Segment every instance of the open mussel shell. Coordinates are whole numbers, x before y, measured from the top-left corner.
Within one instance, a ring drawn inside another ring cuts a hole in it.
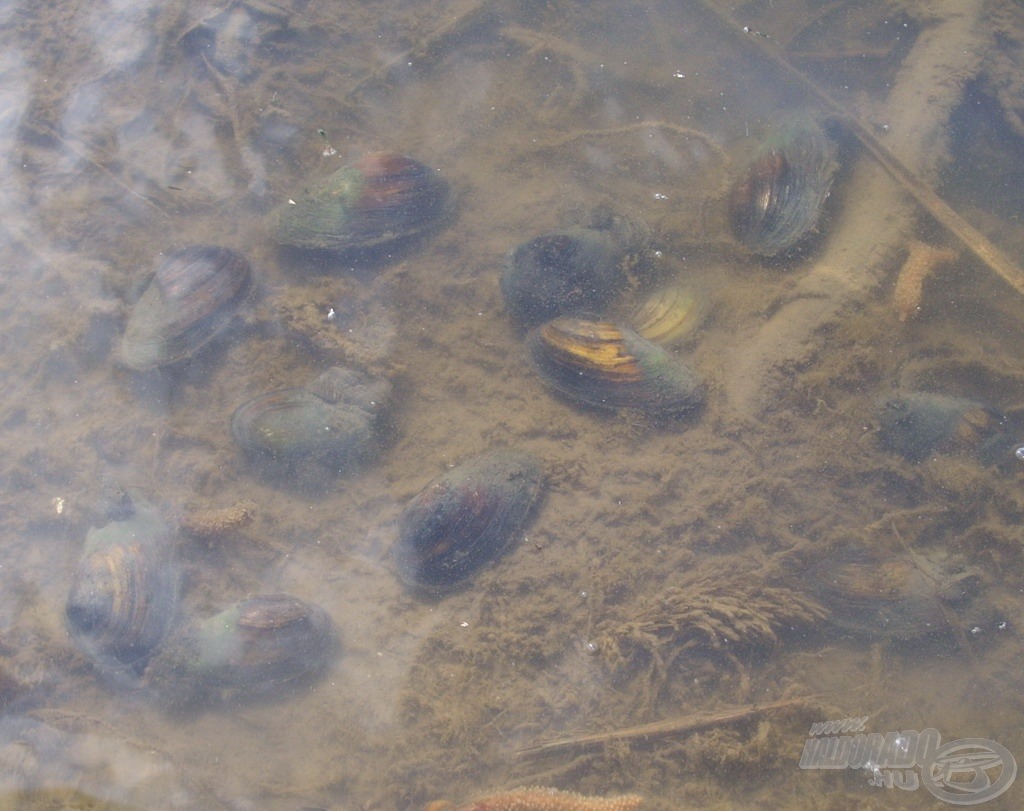
[[[252,285],[252,270],[248,261],[240,254],[228,248],[213,246],[191,246],[167,255],[158,265],[152,279],[133,308],[121,344],[120,358],[123,364],[133,370],[142,371],[170,364],[189,357],[225,327],[246,301]]]
[[[174,557],[172,531],[153,507],[135,502],[130,515],[88,532],[82,557],[78,565],[65,607],[66,624],[76,645],[102,669],[112,674],[139,675],[149,657],[165,638],[176,617],[179,586],[179,569]]]
[[[626,285],[628,267],[636,261],[644,243],[639,237],[642,230],[619,218],[610,218],[600,227],[574,227],[543,234],[517,247],[511,254],[501,279],[501,289],[509,312],[518,323],[525,326],[532,326],[561,315],[600,312]]]
[[[322,671],[338,649],[336,631],[330,618],[322,608],[284,593],[274,593],[247,598],[207,619],[193,623],[176,633],[153,660],[145,675],[150,686],[167,699],[177,702],[195,701],[215,690],[263,691]]]
[[[1004,432],[1005,421],[1001,415],[978,401],[931,392],[909,392],[885,400],[878,405],[879,441],[888,450],[901,455],[911,462],[921,462],[934,453],[971,453],[986,461],[992,461],[994,456],[1010,447],[1013,441]]]
[[[636,409],[654,416],[674,416],[693,411],[703,404],[704,388],[694,372],[676,357],[630,329],[610,322],[594,321],[566,316],[555,319],[532,331],[526,340],[534,367],[546,383],[565,396],[587,404],[610,409],[627,408]]]
[[[650,294],[638,308],[630,320],[640,336],[654,343],[666,346],[686,338],[702,323],[707,313],[706,302],[703,295],[693,288],[682,285],[672,285],[655,290]]]
[[[731,188],[728,201],[728,214],[733,234],[740,243],[754,254],[764,257],[774,257],[791,252],[813,233],[816,228],[838,167],[836,160],[836,146],[818,124],[808,120],[789,123],[775,136],[762,145]]]
[[[373,441],[375,418],[383,408],[390,391],[390,382],[373,379],[359,371],[334,366],[307,387],[276,390],[259,396],[239,406],[232,417],[232,433],[238,446],[253,456],[275,460],[323,459],[335,462],[358,457]]]
[[[457,586],[499,556],[521,532],[540,494],[542,483],[541,465],[532,456],[518,451],[498,450],[477,456],[435,479],[407,505],[400,517],[398,538],[392,553],[399,577],[412,588],[440,592]]]
[[[436,171],[409,157],[390,152],[374,152],[366,155],[311,186],[280,207],[274,216],[276,239],[280,245],[307,249],[340,252],[375,249],[422,234],[436,225],[448,209],[448,186]]]
[[[847,547],[811,569],[808,582],[811,591],[830,611],[830,622],[840,629],[867,637],[895,640],[914,640],[936,635],[948,634],[959,623],[956,619],[958,610],[970,603],[980,590],[981,580],[977,572],[950,564],[938,565],[916,554],[913,558],[879,554],[862,547]]]

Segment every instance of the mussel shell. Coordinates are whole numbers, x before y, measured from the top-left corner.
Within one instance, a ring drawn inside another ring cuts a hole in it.
[[[912,640],[950,632],[950,620],[956,609],[970,601],[979,591],[980,577],[971,570],[956,571],[951,567],[933,565],[925,560],[879,555],[858,546],[843,550],[812,569],[809,580],[810,591],[830,610],[830,622],[838,628],[863,636],[900,640]]]
[[[501,287],[508,310],[517,321],[524,325],[534,325],[564,314],[601,311],[613,296],[624,287],[626,280],[622,265],[626,255],[625,247],[612,231],[578,227],[544,234],[517,247],[512,253],[501,279]]]
[[[419,235],[434,226],[445,212],[448,204],[448,186],[436,171],[411,158],[392,152],[374,152],[365,156],[316,183],[278,209],[276,216],[276,239],[279,244],[298,248],[342,252],[371,249]]]
[[[331,656],[335,645],[335,631],[331,619],[321,607],[282,593],[251,597],[200,623],[197,630],[197,654],[195,665],[197,674],[209,683],[217,686],[250,688],[288,681],[322,668]]]
[[[399,520],[399,535],[392,554],[400,578],[412,587],[432,591],[443,591],[457,586],[499,556],[524,527],[541,491],[542,475],[540,464],[529,454],[501,449],[478,456],[435,479],[406,506]]]
[[[256,397],[238,407],[232,416],[232,433],[237,444],[248,453],[258,457],[280,460],[321,459],[337,462],[352,461],[372,442],[374,421],[384,408],[392,386],[387,380],[375,379],[360,371],[343,367],[331,367],[306,387],[277,390]]]
[[[213,246],[191,246],[167,255],[158,266],[151,281],[132,310],[121,345],[121,361],[129,368],[140,371],[170,364],[190,356],[225,327],[246,301],[252,284],[252,271],[249,262],[240,254],[228,248]]]
[[[809,121],[798,121],[790,124],[777,136],[764,144],[734,184],[729,195],[729,215],[731,228],[736,239],[753,253],[765,257],[773,257],[791,251],[813,232],[817,225],[837,169],[835,144],[817,124]]]
[[[176,617],[179,585],[179,570],[174,558],[171,530],[153,508],[136,503],[134,515],[88,532],[83,556],[78,566],[65,608],[67,626],[78,647],[105,670],[140,672],[148,658],[164,639]]]
[[[303,387],[273,391],[259,396],[238,407],[232,418],[232,433],[237,444],[248,453],[280,460],[350,456],[357,455],[372,439],[372,416],[362,409],[345,404],[329,403]]]
[[[668,345],[685,338],[699,326],[705,317],[707,309],[703,297],[694,289],[680,285],[673,285],[653,291],[637,310],[631,320],[640,336],[657,344]]]
[[[643,338],[632,330],[614,323],[589,320],[565,316],[553,320],[531,332],[526,341],[535,368],[546,383],[567,397],[595,406],[614,409],[631,407],[656,416],[678,415],[701,407],[705,390],[694,372],[666,350]]]
[[[1003,435],[1003,417],[982,403],[968,399],[930,392],[909,392],[886,400],[878,407],[879,439],[885,448],[915,463],[925,460],[933,453],[974,453],[987,460],[991,455],[1010,445],[1011,440]]]

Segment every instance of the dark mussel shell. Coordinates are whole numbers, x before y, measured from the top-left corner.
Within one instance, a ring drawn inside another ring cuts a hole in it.
[[[791,251],[815,230],[837,169],[835,144],[818,125],[810,121],[799,121],[787,125],[781,133],[763,145],[732,187],[728,200],[730,224],[735,238],[754,254],[765,257],[774,257]]]
[[[356,457],[372,442],[374,423],[390,393],[390,383],[384,380],[375,380],[356,370],[333,366],[308,387],[277,390],[257,397],[238,407],[232,418],[232,433],[237,444],[250,455],[277,460],[326,459],[337,461]]]
[[[140,371],[167,365],[188,357],[223,329],[246,301],[252,285],[252,270],[249,262],[240,254],[228,248],[213,246],[191,246],[170,254],[158,265],[151,281],[132,310],[121,345],[121,359],[125,366]]]
[[[948,395],[928,392],[911,392],[887,399],[878,407],[879,439],[885,448],[915,463],[925,460],[933,453],[971,453],[986,461],[992,461],[994,456],[1010,447],[1012,440],[1004,434],[1004,418],[980,402]]]
[[[298,248],[339,252],[372,249],[422,234],[437,224],[448,207],[448,186],[436,171],[411,158],[392,152],[376,152],[367,154],[355,162],[336,171],[279,208],[276,215],[276,239],[279,244]]]
[[[859,546],[848,547],[811,569],[809,581],[810,590],[830,611],[830,622],[838,628],[861,636],[897,640],[914,640],[948,633],[955,610],[968,604],[979,592],[981,583],[979,575],[971,569],[960,569],[950,564],[939,565],[916,555],[912,558],[878,554]]]
[[[666,350],[643,338],[630,329],[613,323],[566,317],[558,318],[532,331],[526,340],[534,366],[544,381],[560,393],[572,399],[603,408],[633,408],[657,417],[679,415],[701,407],[705,390],[694,372]]]
[[[646,243],[646,231],[622,218],[608,217],[600,226],[567,228],[539,236],[513,249],[501,280],[501,287],[507,308],[515,320],[523,325],[535,325],[561,315],[599,312],[626,286],[628,270],[640,261],[640,254]]]
[[[129,516],[88,532],[83,553],[65,607],[65,619],[71,635],[78,647],[107,672],[140,673],[148,658],[164,639],[176,617],[179,585],[179,570],[174,558],[171,529],[153,508],[136,502]]]
[[[399,577],[410,586],[430,591],[443,591],[457,586],[499,556],[525,525],[541,490],[542,474],[540,464],[532,456],[518,451],[502,450],[485,453],[472,459],[434,480],[407,505],[400,518],[398,539],[392,551]]]
[[[291,681],[323,669],[337,649],[336,633],[331,619],[322,608],[287,594],[275,593],[248,598],[205,620],[194,623],[175,635],[153,660],[146,674],[150,686],[180,701],[192,700],[210,690],[225,689],[259,690]]]

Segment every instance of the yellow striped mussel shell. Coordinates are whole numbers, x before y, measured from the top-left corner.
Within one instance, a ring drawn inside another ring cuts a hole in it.
[[[657,290],[651,294],[637,310],[631,319],[638,334],[650,341],[666,345],[684,338],[694,331],[702,322],[706,314],[706,303],[701,295],[693,289],[682,285],[674,285]]]

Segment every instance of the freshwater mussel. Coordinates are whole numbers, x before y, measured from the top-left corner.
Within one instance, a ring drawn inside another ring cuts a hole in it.
[[[65,608],[66,624],[76,645],[104,672],[113,676],[139,676],[152,652],[163,642],[176,618],[179,587],[179,571],[174,554],[172,530],[155,508],[136,500],[127,507],[126,514],[102,527],[89,530]]]
[[[969,624],[959,613],[968,607],[980,591],[981,579],[979,573],[952,560],[934,561],[919,554],[904,556],[880,553],[863,546],[854,545],[843,548],[810,570],[809,585],[811,591],[830,611],[830,622],[839,629],[864,637],[905,641],[944,636]]]
[[[515,320],[523,326],[532,326],[562,315],[601,312],[613,297],[624,289],[631,273],[643,260],[643,252],[648,240],[646,229],[621,217],[605,213],[596,215],[590,227],[578,226],[546,233],[520,245],[512,251],[501,279],[501,287],[507,308]]]
[[[1005,418],[981,402],[940,393],[913,391],[887,398],[878,405],[879,440],[885,448],[915,463],[923,461],[934,453],[965,453],[973,455],[985,462],[992,462],[1002,453],[1007,452],[1013,443],[1007,432]]]
[[[591,405],[609,409],[630,408],[656,417],[677,416],[699,409],[704,399],[704,387],[694,372],[674,355],[628,328],[614,323],[564,316],[555,319],[533,330],[527,337],[527,345],[534,366],[544,381],[555,390],[571,399]]]
[[[179,703],[192,702],[227,691],[260,692],[322,671],[337,651],[338,643],[334,624],[324,609],[285,593],[273,593],[249,597],[206,619],[192,622],[176,632],[153,659],[146,673],[147,684],[166,700]]]
[[[315,460],[342,467],[357,459],[373,443],[375,422],[387,404],[391,383],[384,379],[375,379],[358,370],[335,366],[325,371],[306,387],[282,389],[260,395],[238,407],[232,418],[232,432],[236,443],[254,459],[284,462]]]
[[[474,457],[435,479],[406,506],[400,517],[398,539],[393,549],[393,558],[400,578],[409,586],[426,591],[441,592],[458,586],[500,555],[522,530],[534,507],[542,488],[542,470],[537,460],[528,454],[513,450],[496,450]]]
[[[668,346],[689,336],[701,325],[707,313],[707,303],[702,293],[693,287],[678,283],[660,287],[649,294],[635,311],[630,320],[640,336],[654,343],[664,346]]]
[[[276,239],[280,245],[310,250],[319,250],[345,254],[350,252],[382,249],[420,235],[436,226],[448,209],[448,185],[437,172],[412,158],[391,152],[373,152],[323,178],[280,207],[274,216]]]
[[[249,261],[236,251],[225,247],[198,245],[187,247],[169,254],[159,262],[149,283],[133,308],[121,344],[120,358],[123,364],[132,370],[141,371],[168,365],[190,357],[225,327],[245,303],[252,285],[252,270]]]
[[[757,149],[753,158],[732,186],[728,201],[730,225],[736,240],[754,254],[767,258],[789,254],[799,247],[816,229],[837,169],[835,144],[818,124],[808,119],[797,119],[782,126],[779,132],[767,140]]]

